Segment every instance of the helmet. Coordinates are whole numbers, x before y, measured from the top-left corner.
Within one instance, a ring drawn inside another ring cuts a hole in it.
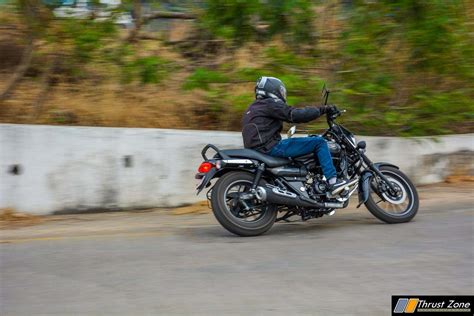
[[[256,99],[272,98],[280,100],[286,103],[287,94],[286,87],[280,79],[273,77],[264,77],[259,78],[256,83],[255,89]]]

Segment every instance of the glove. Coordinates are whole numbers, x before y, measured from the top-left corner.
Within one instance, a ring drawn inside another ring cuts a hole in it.
[[[338,110],[336,106],[334,105],[323,105],[325,106],[321,106],[320,109],[321,115],[328,114],[326,115],[331,115],[338,112]]]

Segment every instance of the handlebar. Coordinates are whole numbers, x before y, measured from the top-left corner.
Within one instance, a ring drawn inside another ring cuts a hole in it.
[[[336,108],[336,112],[326,114],[328,123],[331,127],[333,125],[333,121],[338,117],[342,115],[342,113],[344,113],[347,111],[345,110],[340,110]]]
[[[335,107],[335,112],[329,113],[326,114],[328,118],[329,118],[336,119],[334,118],[341,116],[343,112],[344,113],[347,111],[345,110],[340,110],[336,108]]]

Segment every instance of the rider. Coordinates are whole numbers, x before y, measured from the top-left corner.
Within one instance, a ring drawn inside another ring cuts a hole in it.
[[[297,157],[314,152],[317,156],[322,167],[323,173],[329,184],[331,192],[345,185],[346,181],[342,179],[337,179],[337,175],[336,170],[333,164],[327,143],[321,136],[298,138],[290,138],[282,140],[280,135],[283,126],[282,121],[294,123],[304,123],[315,119],[327,113],[336,110],[335,106],[329,105],[318,107],[307,107],[300,109],[291,107],[286,104],[287,92],[285,86],[282,81],[277,78],[271,77],[260,77],[257,81],[255,88],[256,99],[245,112],[242,122],[243,127],[242,132],[244,144],[245,148],[253,149],[277,157]]]

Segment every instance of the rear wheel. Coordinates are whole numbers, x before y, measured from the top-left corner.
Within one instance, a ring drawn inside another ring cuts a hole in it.
[[[213,212],[216,218],[221,225],[230,232],[240,236],[255,236],[263,234],[273,226],[277,215],[276,206],[271,204],[261,202],[254,198],[250,199],[240,200],[239,196],[249,192],[255,175],[245,172],[230,172],[221,177],[217,182],[212,191],[211,198],[211,204]],[[261,180],[259,185],[264,185],[265,181]]]
[[[396,168],[388,166],[382,166],[380,170],[385,177],[390,181],[397,190],[397,194],[390,193],[386,185],[375,178],[372,180],[371,187],[371,192],[367,201],[365,204],[368,210],[377,218],[387,223],[402,223],[407,222],[414,218],[419,208],[419,198],[415,187],[409,178],[402,172]]]

